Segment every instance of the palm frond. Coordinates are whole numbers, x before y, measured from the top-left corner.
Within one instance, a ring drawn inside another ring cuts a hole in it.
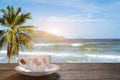
[[[33,30],[34,26],[19,26],[18,29],[18,31],[28,33],[34,34],[36,31],[34,28]]]
[[[20,25],[24,23],[26,23],[24,22],[28,19],[31,19],[30,14],[31,13],[25,13],[27,14],[22,14],[17,16],[15,19],[14,25]]]
[[[4,18],[0,18],[0,24],[4,26],[7,26],[8,28],[9,24]]]
[[[0,41],[0,52],[1,50],[5,45],[7,42],[5,39],[5,37],[3,37]]]
[[[7,15],[6,11],[3,9],[0,10],[0,11],[3,15]]]
[[[15,17],[15,12],[13,6],[11,8],[11,17]]]
[[[0,37],[1,37],[5,34],[5,30],[0,30]]]
[[[7,42],[10,42],[13,35],[14,35],[14,31],[12,30],[8,30],[5,34],[5,38]]]
[[[31,19],[30,14],[31,13],[25,13],[27,14],[23,14],[23,17],[27,19]]]
[[[5,35],[5,30],[1,30],[0,33],[0,50],[4,47],[6,43],[5,37],[4,33]]]
[[[18,8],[15,13],[15,17],[19,15],[18,14],[21,12],[21,8]]]
[[[31,19],[30,14],[31,13],[20,14],[21,10],[21,8],[16,9],[16,11],[15,11],[13,6],[9,7],[11,6],[7,6],[7,10],[2,9],[1,12],[3,14],[1,18],[0,19],[0,23],[3,25],[12,27],[17,25],[21,25],[21,24],[25,23],[26,19]]]
[[[28,49],[32,49],[33,43],[32,38],[28,35],[24,33],[20,33],[19,35],[20,43],[26,47]]]
[[[11,10],[9,5],[7,8],[7,10],[2,9],[1,12],[3,14],[1,18],[0,17],[0,21],[1,25],[9,26],[9,28],[12,21],[12,18],[10,17],[11,15]]]

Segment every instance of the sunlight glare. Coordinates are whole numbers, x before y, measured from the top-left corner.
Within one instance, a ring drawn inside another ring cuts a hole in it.
[[[60,29],[54,28],[50,29],[49,32],[53,34],[58,35],[60,34]]]

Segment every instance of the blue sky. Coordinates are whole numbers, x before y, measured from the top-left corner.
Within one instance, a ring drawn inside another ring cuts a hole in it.
[[[16,7],[14,8],[21,7],[23,12],[31,12],[31,15],[32,19],[27,21],[26,24],[35,26],[40,30],[52,33],[58,35],[68,38],[120,38],[120,9],[119,4],[120,6],[120,0],[0,0],[0,9],[5,8],[9,5]],[[3,29],[2,26],[0,29]]]

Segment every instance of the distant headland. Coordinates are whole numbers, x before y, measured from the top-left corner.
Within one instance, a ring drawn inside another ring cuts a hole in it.
[[[42,31],[39,31],[35,33],[37,34],[33,36],[35,37],[33,38],[35,42],[39,42],[37,41],[44,42],[110,42],[115,41],[120,42],[120,39],[82,39],[84,38],[72,39],[66,38],[62,36],[60,36],[46,32]]]

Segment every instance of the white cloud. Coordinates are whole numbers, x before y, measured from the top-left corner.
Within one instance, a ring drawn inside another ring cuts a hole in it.
[[[82,18],[79,17],[79,15],[74,16],[76,15],[72,16],[67,16],[63,17],[57,16],[41,17],[43,18],[37,16],[37,17],[33,19],[32,24],[33,22],[33,25],[37,26],[39,30],[42,30],[47,32],[51,32],[51,29],[55,29],[60,31],[59,35],[66,35],[71,34],[71,32],[75,30],[75,27],[81,26],[83,25],[81,24],[86,24],[88,22],[94,22],[92,23],[97,22],[104,22],[107,20],[100,19],[96,19],[92,18],[92,16],[89,17],[89,16]],[[78,31],[82,32],[83,31],[80,31],[81,30],[83,30],[81,29],[79,31],[79,28]],[[77,26],[76,25],[77,23]]]
[[[65,22],[69,23],[80,22],[105,22],[107,20],[101,19],[96,19],[91,17],[93,16],[89,15],[87,16],[89,17],[82,18],[76,17],[78,16],[75,17],[71,16],[73,17],[68,16],[70,17],[63,17],[53,16],[41,18],[39,21],[42,22],[56,22],[54,23],[59,22],[62,23],[60,22],[67,23]]]

